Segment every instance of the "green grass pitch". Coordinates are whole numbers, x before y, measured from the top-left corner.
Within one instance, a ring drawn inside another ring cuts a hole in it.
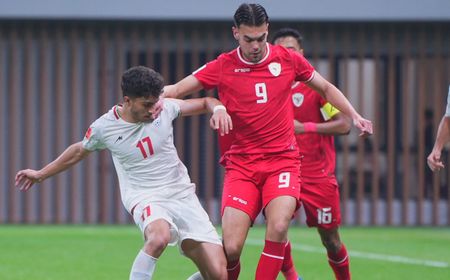
[[[129,270],[136,254],[142,245],[142,239],[138,228],[134,226],[22,226],[0,225],[0,279],[6,280],[43,279],[128,279]],[[349,227],[341,229],[341,236],[347,247],[350,254],[353,279],[384,279],[432,280],[450,279],[450,228],[392,228]],[[291,227],[290,234],[296,266],[305,280],[315,280],[334,279],[316,231],[302,227]],[[180,255],[176,247],[168,247],[158,262],[154,279],[184,279],[197,270],[190,260]],[[251,228],[242,258],[241,279],[254,279],[254,272],[263,245],[264,227]]]

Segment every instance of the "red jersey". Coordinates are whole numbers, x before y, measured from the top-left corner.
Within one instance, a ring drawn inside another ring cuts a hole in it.
[[[208,63],[197,70],[193,74],[202,84],[205,89],[217,87],[220,101],[224,104],[233,122],[233,136],[228,153],[241,154],[272,153],[296,149],[296,144],[292,119],[292,108],[290,94],[291,87],[294,81],[308,81],[313,78],[314,69],[303,56],[280,46],[267,45],[267,54],[259,63],[246,62],[241,56],[239,47],[228,53],[222,54],[216,59]]]
[[[329,179],[334,178],[335,164],[335,159],[334,136],[316,133],[305,133],[296,135],[297,142],[301,158],[301,174],[302,180],[307,181],[316,180],[320,178]],[[307,122],[320,123],[325,122],[330,119],[339,112],[336,108],[332,107],[324,98],[302,83],[295,83],[292,87],[292,100],[294,111],[294,118],[300,122]]]

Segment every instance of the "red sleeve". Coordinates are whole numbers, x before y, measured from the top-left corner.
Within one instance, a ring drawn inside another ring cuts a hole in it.
[[[194,72],[193,71],[193,75],[203,84],[204,89],[210,89],[216,87],[219,83],[221,74],[221,70],[220,63],[218,59],[211,61],[201,67]]]
[[[313,78],[314,74],[314,68],[305,57],[297,52],[292,51],[291,54],[294,61],[296,77],[295,79],[298,81],[304,82],[308,82],[309,81]]]

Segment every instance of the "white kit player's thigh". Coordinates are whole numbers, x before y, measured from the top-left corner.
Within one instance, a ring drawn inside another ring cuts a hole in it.
[[[178,229],[175,223],[172,218],[171,212],[172,211],[168,210],[169,204],[165,201],[154,201],[144,200],[137,204],[134,209],[133,214],[133,218],[135,223],[140,229],[144,238],[144,232],[146,227],[155,220],[162,219],[168,222],[170,226],[170,238],[169,245],[175,245],[179,242],[179,238]]]
[[[215,228],[211,222],[208,215],[200,203],[196,195],[195,194],[191,194],[186,197],[175,201],[177,205],[176,216],[173,217],[174,221],[178,228],[178,232],[180,239],[180,243],[186,239],[190,239],[201,242],[205,242],[222,245],[221,239],[219,237]]]

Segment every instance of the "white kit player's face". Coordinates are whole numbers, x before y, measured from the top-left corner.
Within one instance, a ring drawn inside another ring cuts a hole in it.
[[[129,116],[131,117],[134,122],[151,122],[157,117],[153,114],[157,111],[158,107],[163,105],[159,98],[150,96],[151,97],[128,98],[124,101],[128,104],[127,108],[129,112]]]
[[[268,34],[268,24],[264,24],[260,26],[254,26],[240,25],[239,28],[233,27],[233,34],[235,38],[239,43],[240,48],[243,56],[247,61],[254,63],[260,62],[266,54],[267,50],[266,46]]]

